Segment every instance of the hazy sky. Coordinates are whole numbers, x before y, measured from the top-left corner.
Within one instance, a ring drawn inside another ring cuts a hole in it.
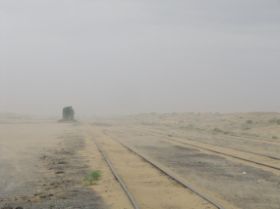
[[[13,112],[60,115],[61,108],[66,105],[73,105],[78,114],[119,114],[147,112],[204,111],[280,111],[280,0],[126,0],[0,0],[0,112]]]

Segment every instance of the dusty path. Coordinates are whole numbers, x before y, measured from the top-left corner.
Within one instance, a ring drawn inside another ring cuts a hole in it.
[[[149,209],[160,208],[166,208],[186,209],[190,208],[197,209],[204,209],[217,208],[199,197],[195,194],[179,185],[136,155],[126,149],[118,143],[102,133],[97,127],[94,127],[93,135],[99,142],[108,155],[116,169],[119,173],[138,202],[141,208]]]

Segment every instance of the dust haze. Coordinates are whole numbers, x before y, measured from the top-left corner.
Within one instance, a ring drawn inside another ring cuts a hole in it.
[[[212,209],[216,208],[239,209],[279,209],[280,201],[280,45],[280,0],[133,0],[0,0],[0,209],[137,209],[141,208]]]
[[[219,111],[223,112],[250,111],[280,111],[279,87],[280,67],[279,59],[280,51],[280,4],[278,0],[240,0],[230,1],[212,0],[162,1],[156,0],[148,1],[76,0],[58,1],[27,0],[23,1],[9,0],[0,0],[0,112],[13,112],[29,114],[52,115],[60,114],[61,108],[66,105],[73,105],[80,115],[122,114],[148,112],[164,112]]]

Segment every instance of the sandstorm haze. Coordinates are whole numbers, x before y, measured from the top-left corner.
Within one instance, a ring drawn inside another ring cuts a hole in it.
[[[206,111],[280,111],[280,98],[279,94],[280,82],[280,0],[236,0],[232,1],[212,0],[161,1],[157,0],[146,1],[126,0],[117,1],[107,0],[47,0],[26,0],[22,1],[8,0],[0,0],[0,112],[15,112],[29,114],[56,115],[64,105],[73,105],[80,115],[93,114],[121,114],[145,112]]]

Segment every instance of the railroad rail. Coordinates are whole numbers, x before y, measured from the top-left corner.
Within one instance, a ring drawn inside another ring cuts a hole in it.
[[[227,153],[215,150],[215,149],[208,148],[200,146],[195,144],[189,143],[187,141],[181,142],[183,141],[172,138],[164,136],[163,136],[166,140],[167,141],[171,143],[172,141],[186,146],[190,146],[195,147],[199,149],[208,151],[214,153],[237,159],[240,160],[251,163],[261,166],[266,167],[270,169],[276,170],[277,172],[280,171],[280,167],[260,162],[242,157]],[[235,148],[229,148],[229,149],[241,152],[245,153],[243,154],[249,153],[253,154],[257,156],[269,158],[273,160],[280,160],[278,157],[262,154],[249,151],[240,150]],[[146,130],[150,131],[150,132],[162,135],[162,134],[156,131],[152,130],[146,128]],[[214,146],[214,145],[206,143],[198,142],[204,145],[209,145]],[[221,146],[220,146],[218,147],[225,148]]]
[[[219,147],[229,149],[236,151],[242,152],[244,153],[248,153],[263,157],[269,158],[273,160],[280,160],[280,158],[275,156],[264,154],[256,152],[254,152],[250,151],[237,148],[234,148],[222,146],[218,146]],[[202,142],[198,142],[205,145],[208,145],[213,146],[213,145],[213,144]],[[189,139],[189,137],[185,138],[188,139]],[[215,146],[216,146],[218,145],[214,145]]]
[[[246,150],[235,148],[220,146],[219,147],[223,148],[227,148],[238,151],[246,153],[250,153],[256,155],[269,158],[275,160],[280,160],[280,158],[279,157],[270,155],[257,152],[254,152]],[[272,145],[280,146],[280,143],[275,143],[264,141],[250,139],[238,137],[236,136],[226,136],[232,138],[235,140],[236,140],[242,141],[242,139],[257,143],[271,144]],[[160,135],[164,135],[160,132],[155,130],[150,130],[152,129],[144,128],[147,130],[153,133],[159,134]],[[202,142],[198,142],[207,145],[212,145],[214,144]],[[184,138],[189,138],[191,137],[181,137]],[[164,137],[166,137],[165,135]],[[189,139],[191,140],[193,139]],[[217,146],[216,144],[215,146]]]
[[[166,141],[173,142],[183,145],[188,146],[195,147],[199,149],[204,150],[218,154],[233,158],[244,161],[258,165],[259,165],[270,168],[275,170],[280,171],[280,168],[276,166],[271,165],[256,161],[242,157],[238,156],[232,154],[219,151],[218,151],[214,149],[204,147],[190,143],[184,141],[184,142],[174,139],[169,139]]]
[[[234,140],[245,141],[249,141],[255,143],[268,144],[273,145],[280,146],[280,141],[270,141],[272,140],[267,138],[262,140],[261,140],[257,138],[255,138],[255,139],[244,136],[232,135],[226,135],[227,138],[230,138]],[[160,133],[161,132],[157,132],[161,130],[158,128],[154,128],[153,130],[156,133]],[[150,128],[144,127],[146,129],[152,131],[152,130],[149,129]],[[202,133],[207,134],[208,134],[210,133],[204,132]]]
[[[128,199],[134,209],[140,209],[140,207],[133,195],[129,190],[125,183],[121,177],[117,172],[109,158],[107,154],[102,148],[98,141],[95,139],[94,138],[94,142],[98,150],[102,156],[104,160],[108,166],[111,172],[120,185]]]
[[[135,154],[151,165],[155,168],[160,171],[171,179],[178,183],[180,185],[187,189],[188,189],[206,201],[210,203],[218,209],[225,209],[225,207],[223,206],[215,200],[208,196],[209,195],[204,194],[196,189],[195,189],[193,185],[191,185],[188,183],[182,178],[177,175],[173,172],[166,168],[150,158],[144,155],[138,151],[134,148],[116,139],[114,140],[116,141],[124,147],[131,152]]]
[[[165,175],[185,188],[191,191],[198,196],[218,209],[227,209],[219,203],[218,202],[207,195],[199,191],[193,186],[188,183],[182,178],[168,169],[141,153],[134,148],[116,139],[113,140],[117,142],[130,152],[136,155],[151,165]],[[116,170],[113,166],[106,153],[102,148],[100,144],[95,140],[94,140],[97,147],[99,151],[102,155],[114,176],[115,176],[117,180],[120,184],[131,203],[134,208],[136,209],[140,209],[139,205],[136,200],[132,194],[128,189],[125,183],[119,175]]]

